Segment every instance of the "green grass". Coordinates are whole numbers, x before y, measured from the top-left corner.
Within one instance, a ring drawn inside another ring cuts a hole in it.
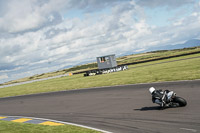
[[[100,132],[88,129],[81,128],[79,127],[66,125],[60,126],[47,126],[35,124],[21,123],[12,122],[8,121],[0,121],[0,133],[100,133]]]
[[[121,64],[130,63],[144,61],[148,60],[161,58],[166,57],[175,56],[185,54],[196,52],[199,52],[200,51],[200,47],[192,47],[190,48],[179,49],[171,50],[164,50],[149,52],[141,54],[137,54],[126,56],[119,58],[118,59],[118,64]]]
[[[38,93],[58,91],[65,90],[96,87],[104,86],[121,85],[128,84],[145,83],[165,81],[184,80],[189,80],[200,79],[200,58],[196,58],[192,59],[184,60],[173,62],[168,62],[168,63],[145,66],[143,65],[146,65],[154,63],[158,63],[180,59],[181,59],[200,56],[200,54],[196,54],[194,55],[190,55],[182,57],[178,57],[170,59],[166,59],[161,61],[156,61],[129,66],[129,68],[132,67],[140,66],[140,67],[129,69],[125,71],[118,72],[107,74],[95,76],[83,77],[83,74],[80,74],[67,77],[64,77],[53,79],[26,84],[17,86],[2,88],[0,89],[1,93],[0,92],[0,97],[6,97],[11,96],[31,94]]]

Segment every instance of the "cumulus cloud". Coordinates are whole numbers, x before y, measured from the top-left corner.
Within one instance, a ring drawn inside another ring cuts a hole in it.
[[[15,0],[7,0],[9,1],[4,1],[4,3],[2,2],[4,6],[1,10],[1,12],[4,12],[0,15],[2,16],[0,19],[0,31],[3,32],[14,33],[19,32],[23,32],[31,30],[35,30],[43,27],[61,22],[61,17],[59,13],[57,12],[58,8],[59,2],[46,1],[41,2],[37,0],[29,0],[31,1],[23,0],[19,1]]]
[[[0,15],[2,16],[0,19],[0,31],[3,32],[13,33],[20,32],[26,32],[32,30],[37,30],[50,25],[55,25],[62,22],[62,17],[60,13],[63,11],[67,11],[71,9],[83,9],[86,11],[93,11],[99,9],[99,10],[111,3],[114,3],[122,0],[115,0],[117,1],[111,0],[109,1],[103,0],[104,1],[94,0],[46,0],[42,1],[38,0],[20,0],[22,1],[14,0],[10,0],[6,1],[1,1],[1,7],[0,11],[1,11]]]
[[[0,75],[0,80],[5,79],[9,78],[8,77],[5,73],[4,75]]]
[[[139,6],[144,6],[152,8],[163,6],[167,6],[169,8],[177,8],[184,5],[189,4],[194,4],[195,0],[163,0],[165,1],[161,0],[137,0],[137,4],[141,5]]]
[[[198,4],[196,3],[194,12],[192,12],[189,16],[173,20],[171,25],[167,25],[163,27],[149,25],[147,21],[148,17],[144,11],[144,6],[148,6],[147,1],[113,0],[56,0],[58,1],[52,0],[41,1],[37,0],[24,1],[11,0],[4,2],[0,1],[0,7],[3,6],[0,10],[0,61],[0,68],[1,82],[8,80],[14,79],[57,70],[85,62],[94,61],[97,56],[112,54],[120,55],[120,54],[142,51],[150,47],[160,45],[164,45],[181,41],[196,37],[196,38],[200,37],[199,30],[198,32],[200,19]],[[192,0],[174,1],[163,2],[151,0],[155,5],[149,5],[149,7],[168,5],[172,7],[175,5],[180,6],[192,2]],[[82,17],[64,18],[63,15],[72,9],[77,9],[82,11]],[[106,8],[110,9],[103,11]]]

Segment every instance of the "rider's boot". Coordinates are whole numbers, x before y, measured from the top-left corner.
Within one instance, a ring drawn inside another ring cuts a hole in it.
[[[165,107],[165,106],[167,102],[167,96],[165,91],[162,98],[162,100],[161,107]]]

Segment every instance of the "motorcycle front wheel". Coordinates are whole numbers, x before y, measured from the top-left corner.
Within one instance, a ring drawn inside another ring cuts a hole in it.
[[[174,103],[178,103],[180,107],[186,106],[187,104],[186,100],[180,97],[175,97],[173,100]]]

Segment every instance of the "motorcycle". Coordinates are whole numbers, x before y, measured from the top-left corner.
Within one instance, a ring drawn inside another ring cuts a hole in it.
[[[171,107],[183,107],[187,105],[187,104],[186,100],[181,97],[176,96],[176,92],[175,94],[172,90],[172,92],[168,92],[170,93],[164,95],[167,95],[168,98],[169,96],[170,102],[164,106],[168,107],[166,106]]]
[[[177,96],[175,92],[173,91],[165,90],[164,92],[161,90],[155,90],[155,88],[151,87],[149,90],[152,95],[152,101],[155,103],[159,104],[162,108],[171,107],[183,107],[187,105],[187,101],[184,98]]]

